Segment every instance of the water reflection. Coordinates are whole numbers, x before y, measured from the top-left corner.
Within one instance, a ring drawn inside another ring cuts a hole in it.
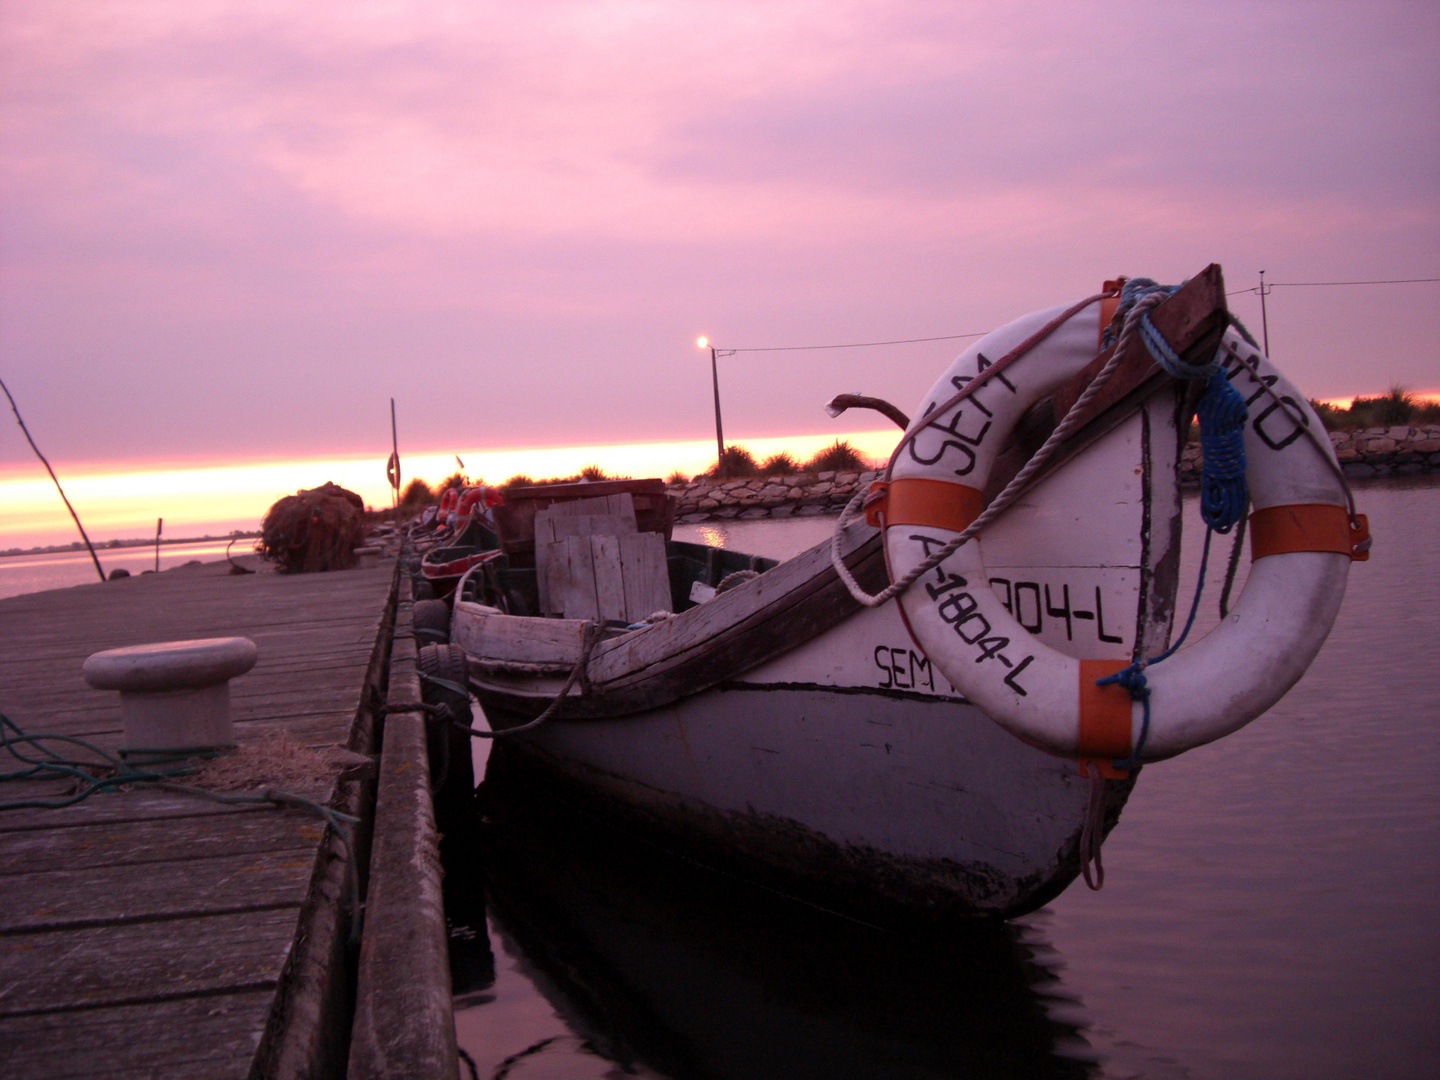
[[[1078,1002],[1065,994],[1042,931],[993,923],[962,926],[942,935],[908,936],[858,923],[785,898],[665,853],[510,781],[504,752],[495,752],[487,773],[486,884],[504,969],[513,963],[530,975],[554,1012],[526,1033],[513,1030],[499,1048],[466,1039],[467,1013],[460,1014],[459,1028],[483,1076],[564,1075],[659,1075],[681,1078],[1085,1077],[1093,1073]],[[498,979],[470,1001],[497,1001]],[[597,1071],[603,1058],[615,1072]]]

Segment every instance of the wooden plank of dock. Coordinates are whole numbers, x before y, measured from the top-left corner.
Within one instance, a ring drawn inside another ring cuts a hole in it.
[[[350,987],[335,969],[346,962],[345,849],[316,817],[267,807],[227,806],[165,792],[132,790],[98,795],[69,808],[0,811],[0,1073],[12,1080],[31,1077],[226,1077],[302,1075],[343,1066],[349,1011],[335,1023]],[[0,600],[0,711],[28,731],[78,736],[113,752],[122,742],[118,696],[86,687],[80,665],[94,651],[154,641],[239,635],[256,641],[260,658],[253,671],[230,684],[235,732],[241,749],[281,730],[306,747],[369,750],[370,718],[388,658],[395,564],[375,568],[302,576],[230,575],[224,563]],[[297,793],[340,808],[359,809],[363,786],[336,773]],[[57,794],[61,785],[28,781],[0,784],[0,801]]]

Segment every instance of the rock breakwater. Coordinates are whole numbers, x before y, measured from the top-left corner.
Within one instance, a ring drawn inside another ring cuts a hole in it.
[[[1347,476],[1356,479],[1396,475],[1417,475],[1440,470],[1440,425],[1397,425],[1326,433]],[[1181,462],[1181,481],[1185,484],[1199,484],[1201,458],[1199,442],[1192,442],[1185,447]]]
[[[838,514],[856,491],[880,477],[879,470],[842,472],[824,471],[817,473],[717,481],[707,478],[698,478],[688,484],[670,486],[670,493],[680,498],[676,521],[687,523],[717,520]]]
[[[680,498],[676,520],[683,523],[838,514],[856,492],[880,477],[880,470],[799,474],[718,481],[703,477],[686,484],[671,485],[668,492]],[[1416,475],[1440,470],[1440,425],[1407,425],[1327,432],[1347,476],[1357,479],[1395,475]],[[1201,462],[1200,445],[1192,441],[1181,454],[1181,484],[1198,486]]]

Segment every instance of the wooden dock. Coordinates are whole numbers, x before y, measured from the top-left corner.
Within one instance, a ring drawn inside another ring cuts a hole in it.
[[[350,1041],[357,951],[349,941],[346,846],[314,815],[266,806],[228,806],[176,793],[131,790],[101,794],[65,809],[17,809],[0,812],[0,1070],[4,1077],[270,1077],[342,1075]],[[317,752],[347,746],[353,753],[298,794],[361,817],[353,850],[363,876],[376,783],[357,768],[354,753],[377,752],[375,719],[387,682],[395,614],[400,598],[393,559],[375,568],[299,576],[231,575],[224,563],[0,600],[0,711],[28,732],[79,736],[113,752],[121,742],[118,695],[86,687],[80,665],[94,651],[153,641],[239,635],[255,640],[260,656],[254,671],[231,682],[232,713],[242,753],[281,732]],[[53,780],[0,783],[0,802],[62,794]],[[13,771],[17,763],[1,754],[0,772]]]

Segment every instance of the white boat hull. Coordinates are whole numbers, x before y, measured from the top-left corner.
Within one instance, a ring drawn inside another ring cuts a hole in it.
[[[827,906],[881,922],[899,917],[1014,916],[1045,904],[1080,874],[1079,845],[1090,789],[1074,763],[1023,745],[959,695],[910,639],[894,603],[853,613],[812,637],[799,637],[765,661],[742,670],[716,671],[706,687],[655,706],[553,721],[515,738],[497,740],[490,773],[500,791],[516,776],[616,819],[624,828],[641,827],[670,846]],[[1022,498],[982,539],[994,575],[1042,641],[1086,658],[1125,657],[1162,648],[1171,627],[1179,537],[1177,400],[1165,392]],[[561,680],[476,672],[470,677],[492,726],[501,729],[522,723],[555,693]],[[452,638],[474,656],[497,630],[458,602]],[[1106,828],[1113,827],[1134,780],[1106,782]],[[615,672],[624,651],[619,644],[590,669]],[[667,624],[663,633],[679,633],[688,612]],[[531,692],[535,708],[516,706]]]
[[[878,921],[918,911],[941,917],[1020,914],[1046,903],[1079,873],[1078,839],[1090,788],[1073,763],[1023,745],[958,696],[908,642],[892,608],[864,612],[843,624],[844,636],[884,642],[868,649],[876,685],[840,686],[789,678],[800,665],[788,657],[738,679],[649,712],[618,719],[549,724],[502,751],[525,755],[595,796],[606,811],[667,833],[679,848],[709,861],[718,861],[813,901]],[[1131,786],[1111,784],[1109,818],[1112,825]]]

